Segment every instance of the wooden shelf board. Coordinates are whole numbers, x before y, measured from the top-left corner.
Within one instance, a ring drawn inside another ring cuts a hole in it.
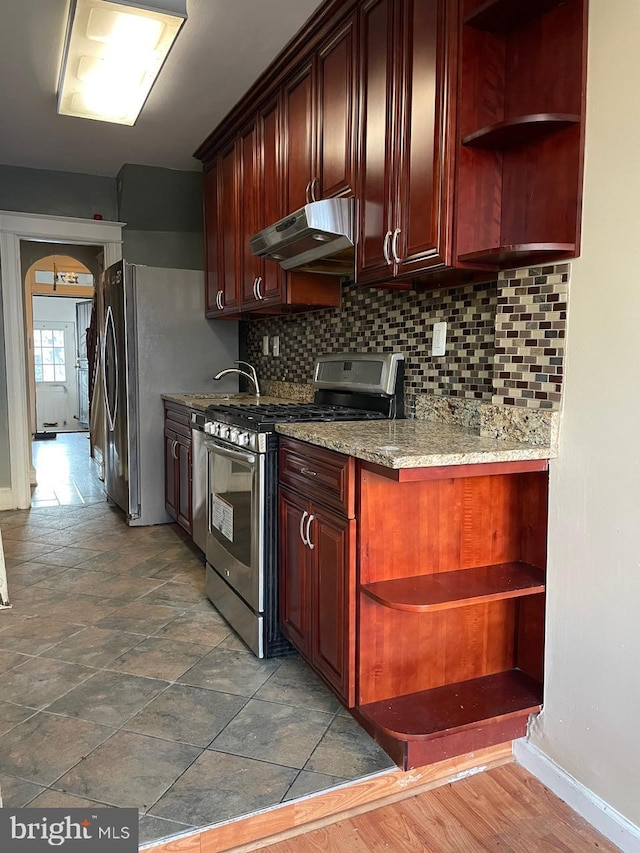
[[[462,263],[500,264],[505,262],[512,263],[516,266],[549,262],[555,255],[559,258],[565,258],[574,256],[576,247],[574,243],[524,243],[499,246],[483,249],[458,255],[457,260]]]
[[[424,741],[442,737],[510,718],[528,715],[540,710],[542,699],[542,685],[518,669],[499,673],[359,706],[356,711],[373,726],[393,738],[406,741],[417,740]]]
[[[560,5],[565,0],[488,0],[465,18],[464,24],[478,30],[504,35],[512,31],[523,27]]]
[[[519,116],[492,124],[463,137],[462,145],[469,147],[492,150],[503,150],[536,142],[541,139],[562,130],[580,123],[580,115],[569,113],[538,113]]]
[[[513,562],[377,582],[361,586],[362,592],[376,602],[393,609],[417,612],[432,612],[464,606],[535,594],[544,592],[544,574],[541,569],[522,562]]]

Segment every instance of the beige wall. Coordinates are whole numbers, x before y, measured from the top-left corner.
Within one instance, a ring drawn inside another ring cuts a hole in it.
[[[565,398],[560,457],[551,467],[546,707],[534,726],[532,739],[548,756],[634,823],[640,825],[638,786],[640,772],[640,281],[640,3],[635,0],[591,0],[586,167],[582,257],[574,263],[571,282]]]

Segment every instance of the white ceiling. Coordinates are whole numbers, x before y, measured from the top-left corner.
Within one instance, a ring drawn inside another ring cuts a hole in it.
[[[188,170],[201,168],[191,154],[209,134],[319,5],[320,0],[187,0],[188,18],[134,128],[56,114],[56,90],[69,0],[0,0],[0,164],[114,176],[125,162]]]

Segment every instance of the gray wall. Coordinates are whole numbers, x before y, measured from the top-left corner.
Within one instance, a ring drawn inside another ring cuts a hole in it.
[[[120,220],[127,223],[123,233],[123,256],[129,262],[165,268],[204,270],[202,200],[202,177],[200,172],[188,172],[140,165],[126,164],[120,171],[117,178],[118,210]]]
[[[0,165],[0,209],[46,215],[56,215],[83,218],[91,218],[96,214],[101,214],[104,220],[117,221],[116,182],[114,178],[58,171],[40,170],[28,168]]]
[[[9,440],[7,400],[5,348],[2,303],[2,290],[0,287],[0,488],[6,488],[11,487]]]

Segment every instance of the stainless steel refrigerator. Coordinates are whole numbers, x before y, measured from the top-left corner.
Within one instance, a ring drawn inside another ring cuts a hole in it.
[[[222,390],[211,380],[216,372],[232,363],[238,356],[237,323],[208,322],[204,316],[204,279],[203,272],[136,266],[120,262],[105,270],[103,281],[105,317],[102,333],[102,359],[106,417],[106,438],[104,450],[105,487],[108,496],[125,511],[129,525],[152,525],[171,521],[165,510],[164,467],[164,412],[161,394],[168,393],[211,392]]]

